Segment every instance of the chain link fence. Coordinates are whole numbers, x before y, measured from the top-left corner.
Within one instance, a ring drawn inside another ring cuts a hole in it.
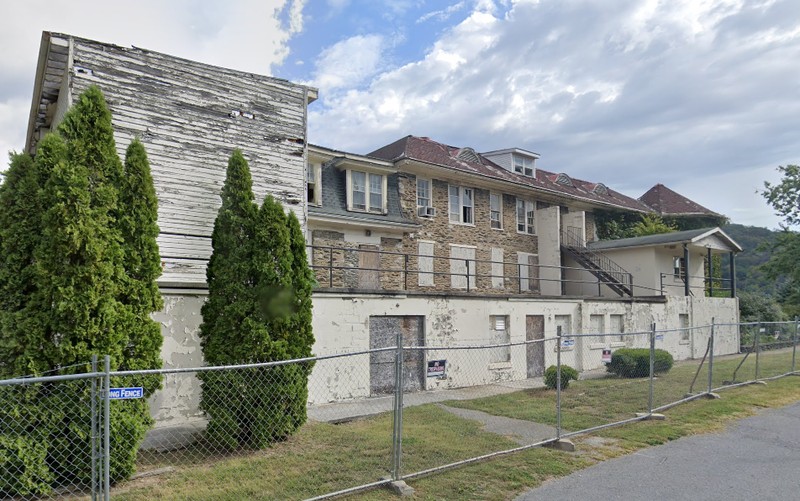
[[[710,397],[727,388],[796,373],[797,322],[748,324],[719,324],[637,332],[558,333],[522,341],[427,347],[417,339],[404,339],[401,333],[370,350],[263,364],[142,371],[109,371],[106,359],[63,369],[58,373],[0,381],[0,499],[213,499],[217,498],[322,499],[405,480],[533,447],[563,445],[566,438],[657,416],[659,412],[692,399]],[[147,399],[144,389],[160,383],[160,390]]]

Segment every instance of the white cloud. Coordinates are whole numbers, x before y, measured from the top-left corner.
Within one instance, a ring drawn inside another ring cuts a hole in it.
[[[788,61],[800,60],[800,3],[786,0],[768,3],[742,0],[618,1],[611,8],[604,2],[542,0],[535,2],[516,1],[509,5],[482,0],[464,21],[444,31],[419,60],[380,72],[358,88],[344,86],[331,93],[321,84],[322,100],[310,109],[310,140],[363,153],[408,134],[432,137],[443,142],[482,149],[518,146],[542,153],[542,167],[600,181],[637,196],[657,182],[675,186],[702,186],[722,175],[734,187],[718,191],[739,193],[753,204],[723,197],[707,203],[704,188],[692,190],[700,202],[722,212],[762,207],[750,220],[769,220],[769,211],[751,187],[760,186],[765,166],[799,162],[800,141],[794,133],[800,126],[800,100],[797,96],[797,76]]]
[[[443,9],[429,12],[419,17],[416,21],[417,24],[423,23],[431,19],[435,19],[438,21],[444,21],[450,18],[455,13],[466,8],[466,1],[462,0]]]
[[[0,171],[6,170],[7,165],[7,158],[6,154],[11,151],[23,152],[24,146],[28,113],[30,109],[30,99],[16,98],[4,102],[0,102],[0,131],[9,131],[9,134],[0,134]],[[24,122],[20,125],[19,117],[25,117]]]
[[[0,99],[0,156],[10,148],[21,149],[26,126],[42,30],[55,31],[124,46],[132,45],[221,66],[267,75],[287,57],[290,37],[302,29],[302,11],[306,0],[241,0],[233,2],[212,2],[204,0],[178,0],[167,2],[156,0],[142,0],[126,6],[101,4],[94,0],[74,0],[51,2],[4,2],[0,25]],[[285,25],[279,15],[285,8],[287,13]]]
[[[317,60],[313,84],[326,92],[333,92],[338,89],[345,88],[357,87],[365,80],[373,76],[380,68],[382,61],[382,54],[385,42],[382,36],[375,34],[369,35],[358,35],[345,39],[322,51]]]

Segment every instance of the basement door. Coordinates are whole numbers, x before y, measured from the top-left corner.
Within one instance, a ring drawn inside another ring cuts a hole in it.
[[[543,376],[544,370],[544,342],[530,343],[526,345],[527,363],[527,377],[530,378]],[[544,340],[544,315],[528,315],[526,318],[526,341]]]
[[[398,331],[402,333],[403,346],[424,346],[424,316],[370,316],[370,349],[375,349],[395,346]],[[393,394],[395,385],[395,350],[370,353],[370,392],[371,396]],[[403,360],[403,386],[404,392],[421,391],[424,387],[425,372],[424,359],[424,350],[405,350]]]

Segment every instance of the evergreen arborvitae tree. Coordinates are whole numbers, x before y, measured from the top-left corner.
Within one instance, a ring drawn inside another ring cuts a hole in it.
[[[40,331],[27,332],[19,323],[35,289],[34,251],[38,242],[40,223],[38,195],[39,185],[33,161],[28,155],[14,154],[0,190],[0,379],[40,372],[44,367],[37,351],[44,341]],[[48,492],[54,477],[47,465],[47,446],[48,432],[52,428],[51,413],[41,405],[41,388],[34,386],[0,388],[0,463],[0,492],[26,495]],[[55,141],[45,139],[40,146],[45,159]],[[57,146],[63,146],[56,136]]]
[[[161,366],[160,352],[162,339],[159,325],[149,317],[151,313],[162,309],[163,304],[156,280],[161,274],[161,264],[157,240],[159,229],[157,224],[158,204],[149,164],[144,145],[137,138],[127,147],[120,193],[119,223],[123,244],[123,264],[126,280],[120,301],[132,308],[134,317],[130,333],[131,342],[126,347],[125,359],[128,370],[156,368]],[[147,396],[159,387],[159,378],[151,379],[148,383],[144,384]]]
[[[18,314],[27,303],[34,285],[33,277],[34,267],[33,253],[38,242],[39,224],[38,184],[32,158],[28,155],[20,154],[11,154],[10,164],[3,183],[0,187],[0,377],[5,378],[36,372],[36,367],[29,367],[27,360],[27,338],[21,338],[15,321]]]
[[[312,328],[312,290],[315,283],[315,278],[307,257],[305,239],[298,219],[294,212],[290,212],[287,219],[290,238],[290,249],[292,256],[292,285],[294,301],[294,314],[291,324],[292,335],[291,346],[293,358],[310,357],[312,347],[315,341]]]
[[[0,351],[1,364],[15,364],[26,373],[57,371],[61,374],[84,371],[93,354],[110,355],[112,369],[160,368],[160,338],[157,327],[146,316],[161,305],[154,282],[153,261],[159,262],[154,248],[155,215],[153,191],[145,156],[135,152],[129,163],[130,178],[126,177],[115,145],[110,113],[100,90],[94,86],[80,96],[64,118],[56,133],[46,136],[38,147],[33,171],[38,193],[35,206],[30,209],[33,245],[29,285],[13,323],[16,354]],[[34,472],[38,481],[28,483],[19,493],[47,493],[48,483],[87,482],[91,474],[88,455],[74,453],[90,436],[88,408],[88,381],[71,381],[52,386],[48,391],[26,395],[24,416],[35,414],[38,419],[28,424],[28,431],[35,429],[39,441],[27,449],[37,451],[26,459],[26,470]],[[111,407],[112,454],[110,474],[113,480],[124,479],[133,472],[136,452],[151,421],[146,399],[116,402]],[[112,382],[125,385],[143,384],[150,394],[159,386],[159,378],[129,379]],[[120,196],[122,190],[136,190],[128,196]],[[3,260],[10,255],[3,249]]]
[[[252,360],[252,343],[244,343],[245,339],[258,339],[266,336],[257,319],[256,299],[253,281],[252,253],[255,219],[258,209],[254,201],[251,177],[248,164],[241,152],[236,149],[230,158],[221,195],[222,203],[215,221],[212,237],[212,253],[207,269],[208,298],[201,309],[203,320],[199,331],[204,359],[208,365],[223,365]],[[235,448],[246,438],[246,429],[242,430],[241,410],[249,405],[243,392],[252,382],[243,371],[205,372],[199,374],[202,384],[201,407],[209,418],[206,434],[209,441],[220,447]]]
[[[236,150],[230,159],[222,195],[222,206],[217,217],[212,238],[213,253],[207,271],[209,297],[203,308],[203,322],[200,332],[205,360],[210,365],[237,364],[285,360],[309,355],[313,338],[310,327],[310,296],[311,276],[305,258],[304,242],[297,243],[295,231],[303,238],[295,217],[293,226],[279,203],[268,195],[260,208],[254,203],[249,169],[242,153]],[[282,366],[231,371],[202,373],[203,388],[201,406],[209,418],[206,434],[209,441],[224,448],[248,447],[259,448],[288,436],[305,422],[309,365],[292,364]],[[299,278],[295,277],[295,268],[305,270]],[[299,244],[302,256],[294,253]],[[298,258],[305,267],[299,267]]]

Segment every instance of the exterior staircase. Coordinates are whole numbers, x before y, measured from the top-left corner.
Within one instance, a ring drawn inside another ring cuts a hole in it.
[[[579,228],[568,227],[563,229],[562,234],[561,248],[563,252],[571,257],[583,267],[594,275],[603,284],[621,296],[633,297],[632,275],[604,254],[587,247]]]

